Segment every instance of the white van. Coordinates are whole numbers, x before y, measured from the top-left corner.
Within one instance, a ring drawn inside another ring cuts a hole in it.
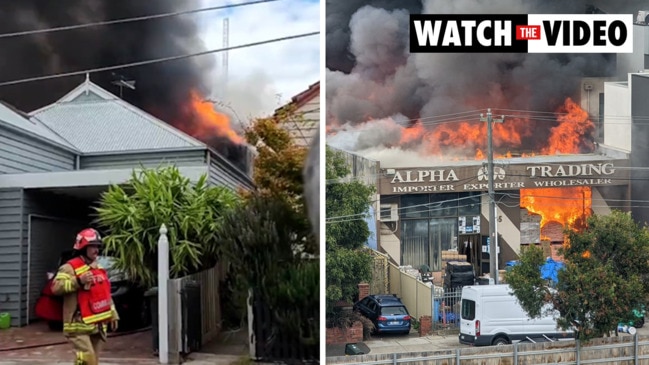
[[[573,339],[575,334],[571,331],[564,331],[559,328],[554,315],[545,315],[539,318],[533,319],[529,317],[520,305],[509,285],[480,285],[463,287],[461,297],[461,311],[459,343],[479,346],[504,345],[523,340],[533,342],[539,339],[543,341],[551,341],[565,339]]]

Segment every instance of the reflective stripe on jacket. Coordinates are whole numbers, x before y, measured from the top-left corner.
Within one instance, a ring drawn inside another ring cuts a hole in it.
[[[78,291],[83,289],[80,284],[73,268],[68,262],[60,267],[52,283],[52,290],[55,295],[59,295],[63,297],[63,311],[62,315],[63,321],[63,332],[67,334],[91,334],[99,332],[99,328],[97,324],[87,324],[82,320],[78,301]],[[120,320],[111,297],[111,315],[110,320]],[[99,267],[96,263],[92,263],[89,266]]]

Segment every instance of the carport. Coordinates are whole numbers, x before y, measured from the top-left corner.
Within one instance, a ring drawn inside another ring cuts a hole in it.
[[[92,186],[86,187],[46,188],[25,190],[25,196],[34,197],[34,205],[39,207],[44,214],[26,213],[26,226],[27,252],[26,267],[27,271],[26,284],[26,322],[30,323],[38,319],[34,312],[34,307],[47,280],[47,273],[56,271],[60,256],[63,252],[71,250],[75,236],[79,231],[91,225],[92,217],[92,211],[91,207],[97,203],[102,193],[106,190],[108,186]],[[43,206],[45,202],[52,200],[54,204]],[[57,215],[55,210],[61,210]],[[59,206],[68,202],[64,207]]]
[[[0,189],[10,186],[22,186],[23,243],[19,263],[19,272],[22,272],[22,286],[25,293],[21,301],[21,324],[28,324],[38,319],[34,312],[34,307],[47,280],[47,273],[57,269],[57,264],[62,253],[71,250],[76,234],[82,229],[92,225],[94,211],[93,207],[97,205],[103,192],[107,190],[110,184],[122,184],[129,179],[133,170],[87,170],[40,174],[18,174],[10,176],[4,176],[0,182]],[[207,173],[207,168],[179,168],[184,175],[195,181],[203,174]]]

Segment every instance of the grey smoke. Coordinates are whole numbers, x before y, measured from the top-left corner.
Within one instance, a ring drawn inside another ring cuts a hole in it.
[[[0,59],[0,81],[6,81],[89,69],[198,52],[206,50],[199,33],[195,14],[142,21],[6,38],[0,38],[0,47],[3,55]],[[136,81],[136,90],[124,90],[123,99],[187,132],[194,130],[200,119],[191,109],[183,108],[189,100],[191,90],[199,91],[206,99],[215,93],[216,63],[212,55],[119,70],[112,72],[93,73],[90,80],[118,95],[119,91],[111,82],[119,76]],[[4,1],[0,13],[0,34],[167,13],[205,7],[202,0],[113,1],[109,0],[67,0],[63,3],[57,1],[22,0],[18,1]],[[84,76],[76,76],[0,87],[0,99],[9,103],[24,111],[31,111],[53,102],[84,81]],[[244,168],[244,148],[221,136],[199,136],[238,166]]]
[[[589,2],[585,1],[459,0],[431,0],[419,2],[390,2],[389,8],[381,1],[350,2],[345,5],[340,1],[327,1],[327,49],[333,52],[327,55],[327,103],[328,123],[359,125],[370,119],[383,119],[400,113],[412,120],[418,119],[434,121],[447,114],[474,111],[469,117],[477,121],[479,112],[489,107],[493,109],[513,109],[521,112],[530,111],[555,112],[568,96],[575,100],[579,95],[579,78],[589,76],[611,76],[615,69],[614,58],[609,55],[589,54],[409,54],[408,49],[408,16],[410,12],[422,13],[587,13],[589,4],[611,13],[636,13],[642,2],[632,1],[613,4],[602,1]],[[531,121],[533,134],[523,141],[524,145],[532,146],[547,139],[553,124],[547,121]],[[384,134],[385,126],[376,124],[364,129],[363,138],[372,133],[378,139]],[[345,37],[344,29],[349,29],[349,38]],[[388,139],[383,145],[392,144]]]

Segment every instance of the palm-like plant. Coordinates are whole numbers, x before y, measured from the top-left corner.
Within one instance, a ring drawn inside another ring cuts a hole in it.
[[[236,206],[239,200],[236,194],[227,188],[209,186],[205,174],[194,184],[175,167],[171,166],[155,169],[144,169],[133,172],[130,180],[123,186],[113,185],[101,197],[99,206],[95,208],[97,213],[96,223],[105,233],[105,253],[116,258],[115,267],[124,271],[131,280],[148,287],[155,285],[157,280],[157,245],[159,237],[159,229],[162,224],[167,225],[170,248],[170,274],[172,278],[179,277],[215,266],[217,260],[218,242],[216,235],[224,212]]]

